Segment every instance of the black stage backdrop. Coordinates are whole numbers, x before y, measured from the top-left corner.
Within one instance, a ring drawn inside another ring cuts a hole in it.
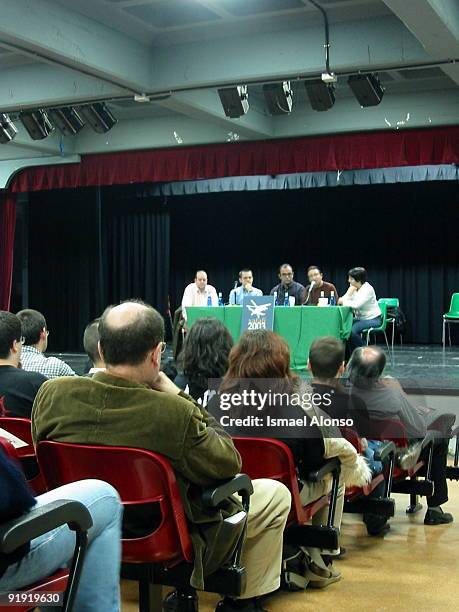
[[[86,323],[101,314],[106,305],[136,296],[156,306],[162,313],[166,313],[169,278],[169,261],[170,217],[161,200],[148,198],[139,199],[117,188],[84,188],[86,189],[39,192],[30,194],[29,221],[29,306],[44,313],[50,330],[49,349],[54,352],[83,351],[82,336]]]
[[[421,183],[282,191],[240,192],[159,198],[146,197],[146,186],[133,186],[40,192],[30,195],[30,305],[44,312],[53,336],[50,340],[50,350],[81,350],[81,337],[86,322],[101,312],[106,304],[134,296],[142,297],[166,315],[168,295],[173,309],[179,305],[184,286],[193,280],[195,269],[206,268],[211,283],[227,297],[241,267],[250,266],[254,273],[256,286],[268,292],[277,281],[277,267],[286,261],[294,267],[296,280],[305,284],[307,266],[314,264],[322,267],[325,279],[333,281],[341,295],[347,288],[347,269],[356,266],[365,266],[378,297],[398,297],[410,324],[405,341],[425,344],[440,343],[442,314],[448,308],[451,292],[459,290],[458,246],[459,196],[457,183],[446,182]]]

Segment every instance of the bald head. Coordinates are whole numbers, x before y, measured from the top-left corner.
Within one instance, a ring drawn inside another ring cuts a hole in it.
[[[386,362],[386,357],[384,352],[377,346],[367,346],[365,347],[359,347],[354,350],[348,365],[349,376],[352,383],[356,386],[362,388],[369,388],[375,384],[383,373]]]
[[[144,361],[148,352],[154,349],[164,338],[164,323],[160,314],[149,305],[139,301],[127,301],[116,306],[112,306],[106,309],[101,318],[99,325],[100,345],[106,365],[138,365]]]

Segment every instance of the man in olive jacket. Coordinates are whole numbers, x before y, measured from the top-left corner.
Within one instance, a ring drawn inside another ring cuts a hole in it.
[[[196,588],[202,588],[204,575],[209,574],[228,557],[228,544],[215,539],[221,517],[221,512],[211,512],[200,507],[198,491],[203,487],[233,476],[241,469],[241,459],[230,437],[215,419],[183,392],[160,371],[161,355],[164,345],[164,322],[158,312],[142,302],[131,301],[106,309],[99,323],[100,347],[107,369],[91,378],[66,377],[46,382],[35,399],[32,416],[33,443],[48,439],[71,443],[128,446],[148,449],[168,457],[176,473],[190,526],[195,555],[195,564],[191,582]],[[247,599],[245,610],[259,610],[256,598],[278,588],[282,553],[282,534],[290,507],[290,494],[282,484],[266,479],[255,481],[243,553],[243,562],[247,571],[247,586],[240,599]],[[219,612],[240,609],[233,600],[227,599],[219,603]],[[227,511],[238,510],[237,502],[228,502]]]

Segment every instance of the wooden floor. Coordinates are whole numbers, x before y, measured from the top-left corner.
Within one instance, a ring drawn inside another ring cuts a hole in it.
[[[391,521],[391,531],[383,539],[367,537],[359,515],[345,514],[342,527],[342,543],[347,549],[346,558],[335,563],[343,576],[342,580],[322,591],[312,590],[296,593],[279,593],[267,600],[264,607],[271,612],[300,612],[307,610],[359,612],[405,611],[428,612],[459,610],[459,482],[449,482],[450,501],[443,508],[454,515],[455,521],[452,525],[424,526],[425,499],[423,510],[412,518],[405,514],[408,496],[393,495],[396,501],[396,515]],[[122,585],[122,612],[134,612],[138,611],[136,587],[134,583],[124,581]],[[219,595],[200,594],[200,612],[213,612]]]

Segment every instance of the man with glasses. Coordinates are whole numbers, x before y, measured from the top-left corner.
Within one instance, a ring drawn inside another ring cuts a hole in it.
[[[323,280],[323,272],[318,266],[312,265],[307,268],[307,274],[309,283],[305,289],[303,294],[302,303],[309,306],[318,305],[319,301],[319,297],[323,296],[324,297],[329,298],[333,295],[335,299],[335,306],[337,303],[339,298],[336,287],[331,283]]]
[[[23,347],[21,359],[21,365],[24,370],[38,372],[49,378],[54,378],[62,376],[77,376],[71,367],[62,360],[55,357],[46,357],[43,353],[47,350],[49,333],[44,316],[38,311],[31,309],[25,309],[18,312],[17,314],[22,326],[22,334],[25,339],[25,343]]]
[[[285,263],[279,267],[279,273],[278,275],[281,282],[270,290],[270,295],[277,294],[276,305],[284,305],[286,296],[295,298],[295,305],[301,305],[303,293],[305,289],[303,285],[293,280],[294,274],[291,264]]]
[[[0,416],[30,418],[33,402],[40,387],[47,379],[42,374],[21,370],[19,366],[24,339],[21,335],[21,323],[17,316],[10,312],[0,311]]]
[[[41,389],[34,404],[32,419],[32,432],[35,443],[45,439],[77,443],[144,448],[161,454],[168,458],[176,474],[188,520],[193,526],[191,532],[196,562],[190,584],[202,589],[204,575],[215,570],[226,558],[235,543],[218,537],[222,519],[221,510],[214,512],[201,506],[199,492],[202,487],[233,476],[241,470],[241,460],[231,438],[209,413],[181,390],[160,370],[161,354],[164,349],[164,322],[160,314],[150,306],[138,301],[129,301],[106,309],[99,323],[100,351],[106,365],[106,372],[96,372],[93,377],[65,378],[48,381]],[[241,597],[243,604],[225,599],[218,607],[218,612],[230,612],[243,609],[248,612],[259,610],[256,598],[279,588],[282,553],[282,534],[290,508],[290,493],[281,483],[263,479],[255,481],[248,521],[247,544],[243,549],[242,562],[247,571],[247,584]],[[157,515],[139,524],[139,516],[134,523],[135,529],[151,527],[151,521],[161,519]],[[224,511],[232,514],[240,508],[235,501],[229,501]],[[173,610],[174,595],[168,596],[168,605]]]

